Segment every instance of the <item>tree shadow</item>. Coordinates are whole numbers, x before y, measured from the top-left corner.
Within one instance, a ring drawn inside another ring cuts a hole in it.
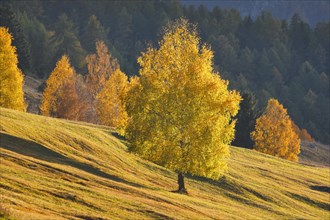
[[[315,186],[310,186],[310,189],[322,192],[330,193],[330,187],[326,186],[322,186],[314,185]]]
[[[240,193],[243,191],[242,187],[241,187],[237,184],[224,176],[223,176],[218,180],[213,180],[205,177],[190,175],[192,174],[185,174],[186,177],[190,179],[197,180],[197,181],[207,183],[218,187],[224,190],[233,192]]]
[[[3,133],[0,133],[0,148],[6,149],[14,152],[20,154],[49,162],[57,163],[59,164],[68,165],[84,171],[94,175],[112,180],[118,182],[137,187],[144,187],[144,186],[125,180],[114,175],[109,174],[102,171],[96,168],[91,165],[76,161],[46,147],[33,141],[28,140],[7,134]]]
[[[251,194],[258,198],[269,202],[274,200],[270,197],[250,187],[242,185],[236,181],[230,178],[225,177],[227,176],[223,176],[218,180],[214,180],[204,177],[188,175],[185,176],[191,179],[210,184],[214,186],[218,187],[218,189],[223,191],[228,196],[238,198],[237,195],[242,196],[246,196],[249,194]],[[258,204],[254,203],[256,204],[251,204],[257,206],[258,206]],[[247,199],[245,200],[249,202]]]

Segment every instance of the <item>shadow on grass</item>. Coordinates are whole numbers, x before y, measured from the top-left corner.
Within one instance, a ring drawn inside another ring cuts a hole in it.
[[[213,185],[218,187],[228,192],[228,191],[230,192],[242,194],[244,193],[244,188],[237,183],[234,182],[224,176],[222,177],[218,180],[213,180],[205,177],[195,176],[194,176],[187,174],[186,175],[187,178],[195,180]]]
[[[261,193],[249,187],[245,186],[242,185],[235,181],[230,179],[225,176],[222,177],[218,180],[214,180],[203,177],[196,176],[186,175],[188,178],[200,181],[205,183],[205,182],[210,184],[216,186],[228,195],[229,194],[233,195],[233,196],[237,195],[242,196],[246,196],[247,194],[251,194],[256,197],[265,201],[269,202],[273,202],[273,199],[268,196]]]
[[[295,199],[306,203],[313,206],[323,209],[327,211],[330,211],[330,204],[323,202],[315,200],[312,199],[306,196],[300,195],[293,193],[289,193],[290,196]]]
[[[330,193],[330,187],[324,186],[320,186],[316,185],[314,186],[310,186],[311,189],[314,190],[322,192]]]
[[[118,177],[104,172],[88,164],[76,161],[61,154],[49,149],[42,145],[35,142],[14,136],[4,133],[0,133],[0,148],[2,148],[27,156],[46,161],[71,166],[89,173],[94,175],[112,180],[118,182],[125,183],[125,184],[137,187],[142,187],[144,186],[134,183],[130,182]]]

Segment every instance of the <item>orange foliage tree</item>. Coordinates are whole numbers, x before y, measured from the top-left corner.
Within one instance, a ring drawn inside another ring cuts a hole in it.
[[[291,120],[287,113],[287,110],[275,99],[269,99],[267,107],[263,115],[256,120],[255,130],[250,134],[255,143],[255,149],[261,152],[279,157],[293,161],[297,161],[300,150],[300,140],[293,128]]]
[[[88,70],[88,74],[86,77],[86,85],[87,93],[85,93],[84,98],[86,106],[84,114],[85,119],[83,120],[94,123],[98,123],[100,121],[97,119],[96,108],[96,97],[105,86],[107,81],[115,70],[119,69],[119,65],[117,60],[111,56],[109,52],[107,47],[103,41],[96,41],[96,54],[91,54],[86,57],[87,66]]]
[[[76,74],[74,68],[71,66],[69,58],[67,55],[63,55],[57,63],[55,68],[48,79],[46,83],[46,88],[43,94],[42,102],[40,110],[43,115],[48,116],[60,118],[64,118],[72,120],[78,120],[79,114],[81,108],[81,104],[78,97],[76,89]]]

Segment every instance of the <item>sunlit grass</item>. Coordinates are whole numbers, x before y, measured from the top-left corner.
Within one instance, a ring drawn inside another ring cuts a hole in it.
[[[190,195],[182,195],[170,192],[178,187],[175,173],[140,158],[128,152],[124,142],[114,136],[111,128],[83,123],[54,119],[0,108],[1,147],[0,180],[0,191],[1,197],[0,218],[21,219],[185,219],[330,219],[330,196],[329,191],[330,169],[326,167],[313,167],[287,161],[246,149],[232,147],[228,174],[218,181],[195,177],[187,178],[186,185]]]

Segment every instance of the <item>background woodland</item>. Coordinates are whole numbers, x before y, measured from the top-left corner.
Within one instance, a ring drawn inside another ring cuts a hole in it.
[[[86,56],[95,53],[95,43],[99,40],[104,41],[112,56],[116,58],[123,72],[130,76],[138,75],[139,67],[137,59],[147,47],[155,45],[163,32],[162,27],[169,22],[181,17],[185,17],[191,22],[197,24],[197,28],[203,41],[209,44],[214,52],[214,68],[220,72],[221,77],[230,81],[230,88],[239,90],[243,93],[250,93],[256,101],[253,109],[257,112],[265,106],[268,99],[276,98],[286,107],[291,118],[300,128],[304,128],[318,141],[329,144],[329,119],[330,115],[329,104],[329,56],[330,22],[318,23],[314,27],[303,21],[298,14],[293,15],[291,19],[287,21],[274,18],[270,12],[264,12],[254,19],[250,17],[242,17],[237,9],[227,10],[216,7],[210,10],[203,6],[198,7],[183,5],[177,1],[133,1],[127,2],[115,1],[2,1],[0,5],[0,26],[8,27],[14,38],[13,44],[17,47],[19,66],[23,74],[46,80],[63,54],[68,54],[72,65],[79,74],[86,75],[88,71]]]

